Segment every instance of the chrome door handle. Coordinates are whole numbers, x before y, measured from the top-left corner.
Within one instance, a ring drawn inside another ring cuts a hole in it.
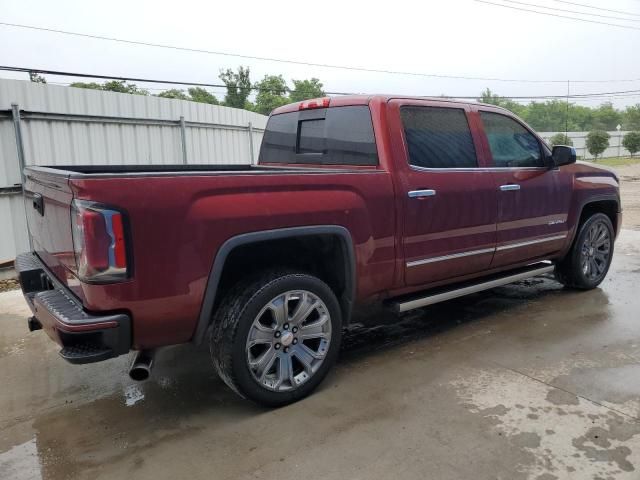
[[[418,198],[434,196],[436,195],[436,191],[432,189],[426,189],[422,190],[417,190],[409,191],[408,194],[409,198]]]
[[[515,191],[520,190],[520,185],[516,184],[506,184],[508,185],[503,185],[499,187],[500,191]]]

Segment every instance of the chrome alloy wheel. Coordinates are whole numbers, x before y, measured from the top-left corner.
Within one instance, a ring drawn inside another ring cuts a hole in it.
[[[253,377],[261,386],[274,391],[286,391],[295,389],[311,378],[323,362],[328,351],[331,339],[331,320],[328,308],[318,296],[306,290],[291,290],[276,296],[261,310],[251,325],[246,342],[246,356],[249,369]]]
[[[605,224],[601,221],[597,221],[591,225],[586,235],[581,248],[581,265],[582,271],[585,277],[590,280],[598,279],[606,270],[608,265],[611,252],[611,238],[609,230]]]

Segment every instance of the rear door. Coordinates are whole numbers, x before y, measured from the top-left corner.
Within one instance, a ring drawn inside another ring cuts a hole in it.
[[[522,123],[502,110],[477,106],[484,135],[482,135],[486,156],[492,163],[492,174],[498,198],[497,247],[491,267],[499,267],[544,258],[564,247],[567,234],[567,219],[572,190],[570,174],[557,168],[549,168],[545,159],[551,153],[539,138]]]
[[[468,118],[469,106],[447,102],[430,102],[415,100],[392,100],[390,104],[392,141],[399,143],[394,147],[400,188],[397,193],[403,203],[403,246],[405,262],[405,283],[410,286],[428,284],[482,271],[488,268],[494,253],[496,224],[497,196],[491,173],[480,168],[477,153],[480,145],[472,134]]]

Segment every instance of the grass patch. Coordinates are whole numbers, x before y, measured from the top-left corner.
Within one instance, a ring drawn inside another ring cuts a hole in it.
[[[593,163],[597,165],[602,165],[612,167],[616,167],[632,165],[640,163],[640,156],[630,158],[632,157],[614,157],[599,159],[596,162],[592,159],[586,161]]]

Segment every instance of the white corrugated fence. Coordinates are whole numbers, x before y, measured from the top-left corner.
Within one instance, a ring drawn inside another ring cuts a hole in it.
[[[0,79],[0,264],[13,259],[16,254],[29,248],[21,196],[17,187],[21,184],[21,170],[11,105],[18,105],[25,165],[186,164],[255,164],[267,117],[249,111],[188,101],[40,84],[17,80]]]
[[[629,156],[630,154],[622,145],[623,138],[628,131],[609,131],[608,134],[610,135],[609,146],[599,157],[600,158],[623,156]],[[578,157],[585,160],[590,160],[594,159],[594,156],[590,154],[586,147],[586,138],[589,132],[568,132],[567,135],[572,141]],[[564,132],[540,132],[539,135],[548,142],[552,137],[558,133],[564,134]]]

